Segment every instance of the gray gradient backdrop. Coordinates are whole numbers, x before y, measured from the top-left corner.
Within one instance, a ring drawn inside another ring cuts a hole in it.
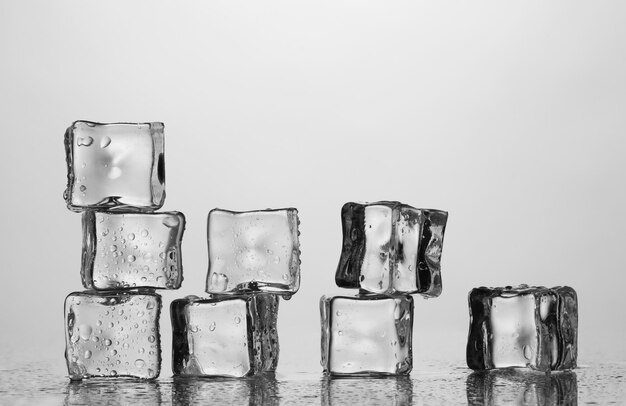
[[[0,99],[2,199],[0,326],[0,354],[27,360],[57,357],[60,375],[64,373],[63,300],[68,293],[82,289],[79,273],[81,236],[80,215],[68,211],[61,196],[65,186],[64,130],[73,121],[165,121],[167,198],[163,210],[182,210],[189,220],[183,244],[184,282],[181,290],[164,292],[163,336],[164,376],[170,376],[171,332],[168,307],[173,298],[202,293],[207,269],[206,215],[214,206],[236,210],[292,206],[301,210],[302,290],[290,301],[281,303],[279,322],[281,350],[280,372],[319,371],[319,298],[322,294],[342,293],[333,283],[341,246],[340,209],[344,201],[394,199],[416,206],[446,209],[450,215],[443,253],[443,295],[435,300],[416,300],[415,363],[446,357],[463,362],[468,321],[466,295],[473,286],[524,283],[546,285],[570,284],[580,293],[580,363],[597,354],[624,360],[626,335],[624,287],[626,211],[625,173],[626,83],[626,4],[618,1],[431,2],[399,1],[218,1],[178,2],[0,1]]]

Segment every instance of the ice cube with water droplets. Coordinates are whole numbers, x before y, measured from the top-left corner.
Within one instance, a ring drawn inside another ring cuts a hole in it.
[[[438,297],[442,290],[440,266],[444,234],[448,215],[445,211],[426,209],[417,209],[399,202],[382,201],[373,203],[346,203],[342,209],[343,246],[335,277],[336,285],[343,288],[358,288],[364,292],[383,294],[409,294],[418,293],[426,297]]]
[[[92,209],[151,211],[161,207],[165,198],[164,143],[163,123],[117,123],[105,124],[86,121],[76,121],[67,130],[65,136],[65,144],[68,175],[68,184],[64,195],[68,208],[73,211]]]
[[[82,266],[81,273],[83,285],[87,288],[96,290],[145,288],[168,289],[179,289],[183,278],[182,273],[181,245],[185,224],[184,214],[177,212],[145,213],[127,213],[95,212],[88,209],[82,216],[83,231]]]
[[[412,337],[413,315],[413,299],[407,295],[388,296],[380,295],[366,295],[354,297],[346,296],[322,297],[320,301],[322,348],[322,365],[324,372],[333,375],[361,375],[365,376],[388,375],[408,375],[412,368]]]
[[[494,288],[479,287],[469,292],[470,326],[466,353],[468,367],[477,370],[484,370],[502,368],[529,368],[542,371],[571,369],[576,367],[577,359],[577,328],[578,324],[576,291],[568,286],[550,288],[521,285],[516,287]]]
[[[172,368],[175,375],[190,376],[213,376],[240,377],[275,371],[278,362],[279,348],[277,329],[278,296],[267,294],[255,294],[240,296],[215,296],[205,299],[191,296],[173,301],[170,308],[173,334],[173,361]]]
[[[133,377],[147,379],[157,378],[160,372],[161,357],[159,326],[159,318],[161,306],[161,297],[155,293],[138,291],[140,292],[76,292],[69,295],[65,302],[66,348],[65,353],[70,380],[78,380],[95,377]]]
[[[206,291],[209,293],[222,294],[249,292],[267,292],[289,296],[298,291],[300,283],[300,253],[297,208],[288,208],[243,212],[237,212],[215,209],[210,212],[208,218],[208,232],[209,266]]]

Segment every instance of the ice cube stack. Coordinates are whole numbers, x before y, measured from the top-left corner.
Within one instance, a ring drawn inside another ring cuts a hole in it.
[[[278,363],[279,347],[277,328],[279,297],[289,298],[298,291],[300,283],[300,260],[298,211],[294,208],[241,212],[213,209],[208,216],[208,237],[209,267],[206,286],[207,298],[191,296],[173,301],[170,308],[173,334],[173,373],[177,376],[215,377],[241,377],[275,372]]]
[[[411,294],[419,294],[426,297],[438,297],[442,290],[440,267],[443,240],[447,219],[447,211],[419,209],[398,202],[382,201],[373,203],[346,203],[342,209],[343,247],[335,278],[338,287],[359,289],[358,296],[346,296],[322,297],[320,301],[322,345],[322,366],[326,374],[342,376],[365,375],[407,375],[412,369],[412,347],[413,301]]]
[[[164,149],[164,127],[162,123],[118,123],[104,124],[77,120],[65,132],[65,142],[68,176],[67,188],[64,195],[68,208],[75,212],[82,212],[83,239],[81,269],[81,279],[86,291],[71,293],[65,300],[66,354],[69,377],[74,380],[96,377],[116,377],[123,376],[150,379],[158,377],[161,366],[159,319],[162,303],[155,289],[178,289],[182,281],[181,244],[186,218],[179,212],[154,212],[163,206],[165,195]]]

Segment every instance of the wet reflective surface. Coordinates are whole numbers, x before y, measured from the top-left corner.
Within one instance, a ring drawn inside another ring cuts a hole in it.
[[[572,372],[561,372],[548,375],[526,371],[492,371],[484,374],[473,372],[461,364],[429,363],[418,365],[409,377],[364,378],[328,378],[319,373],[298,373],[243,379],[201,379],[164,377],[152,382],[123,379],[71,382],[64,376],[63,369],[53,362],[44,362],[13,368],[0,364],[0,405],[25,404],[50,405],[113,405],[117,404],[152,405],[218,404],[233,405],[340,405],[344,404],[375,405],[428,405],[446,404],[491,405],[511,403],[531,405],[562,405],[622,402],[626,397],[626,362],[609,362],[584,365]]]

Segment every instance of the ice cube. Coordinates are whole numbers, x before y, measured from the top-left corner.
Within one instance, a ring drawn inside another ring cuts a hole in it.
[[[206,291],[210,293],[223,294],[260,291],[289,296],[298,291],[300,283],[300,253],[297,208],[238,212],[215,209],[209,213],[208,224],[209,268]]]
[[[66,343],[66,358],[70,380],[78,380],[94,377],[133,377],[151,379],[158,377],[160,371],[161,359],[159,324],[159,318],[161,306],[161,297],[153,292],[73,292],[65,300]]]
[[[409,296],[393,296],[372,295],[354,297],[342,296],[328,297],[322,296],[320,301],[322,344],[322,364],[324,372],[334,375],[408,375],[412,368],[412,347],[413,299]]]
[[[165,198],[164,143],[163,123],[120,123],[104,124],[85,121],[76,121],[65,132],[65,143],[68,174],[68,184],[64,195],[68,208],[73,211],[81,211],[85,209],[93,209],[151,211],[161,207]]]
[[[343,247],[335,278],[337,286],[345,288],[360,288],[362,292],[385,294],[406,293],[418,293],[426,297],[438,297],[442,291],[440,265],[443,240],[448,212],[429,209],[417,209],[399,202],[382,201],[363,204],[350,202],[345,204],[342,209]]]
[[[334,377],[324,377],[322,380],[322,388],[321,405],[325,406],[354,404],[355,405],[396,405],[401,406],[412,405],[413,389],[413,382],[409,376],[389,376],[376,379],[364,378],[338,379]]]
[[[470,325],[467,348],[467,363],[469,367],[476,370],[517,367],[526,367],[542,371],[571,369],[576,367],[577,351],[577,293],[570,287],[545,288],[521,285],[516,287],[494,288],[475,288],[469,294]]]
[[[89,210],[83,213],[83,241],[81,277],[85,288],[98,290],[117,289],[125,289],[141,287],[163,289],[178,289],[182,281],[181,243],[185,225],[185,218],[182,213],[176,212],[150,213],[124,213],[96,212]]]
[[[507,404],[526,405],[577,405],[577,378],[575,373],[571,371],[565,371],[546,374],[541,372],[512,369],[474,372],[467,377],[466,384],[468,405],[503,405]]]
[[[256,294],[240,296],[221,296],[204,299],[193,296],[175,300],[171,303],[171,315],[173,334],[173,363],[172,368],[175,375],[198,376],[217,376],[240,377],[274,371],[277,365],[279,353],[278,335],[276,328],[279,296],[267,294]]]

